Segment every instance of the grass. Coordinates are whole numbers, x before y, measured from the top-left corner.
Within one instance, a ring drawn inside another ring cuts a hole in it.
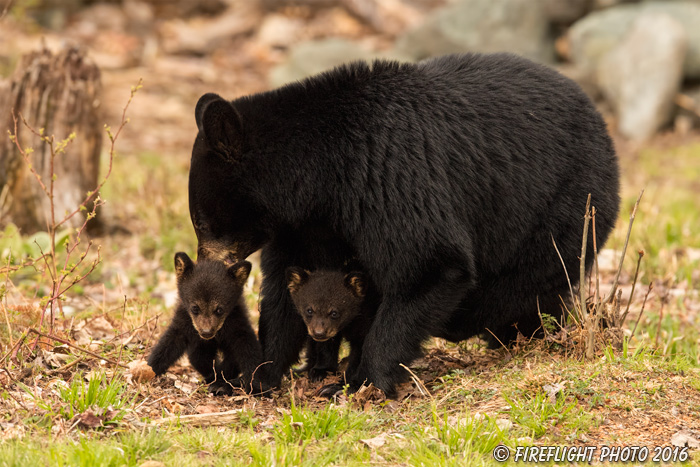
[[[700,193],[700,142],[667,149],[651,147],[642,150],[633,158],[622,159],[623,181],[623,219],[632,207],[641,187],[646,189],[640,212],[630,242],[637,249],[643,249],[647,253],[642,270],[642,281],[647,283],[651,280],[660,280],[668,284],[679,284],[685,282],[696,291],[700,288],[700,211],[697,206]],[[624,239],[624,230],[617,227],[608,246],[619,249]],[[633,273],[631,261],[628,265],[628,273]]]
[[[24,437],[0,442],[0,465],[138,465],[147,460],[157,460],[169,466],[191,465],[364,465],[371,463],[414,465],[493,465],[492,450],[501,443],[509,447],[537,445],[599,444],[602,435],[607,443],[626,445],[635,443],[641,431],[633,425],[608,431],[611,420],[659,417],[659,424],[674,410],[686,415],[697,413],[700,408],[700,370],[687,360],[643,351],[627,357],[604,358],[582,364],[557,355],[544,355],[533,362],[531,356],[517,356],[506,364],[496,363],[482,370],[481,374],[464,374],[435,391],[432,399],[407,399],[394,412],[387,405],[373,404],[366,410],[358,410],[350,403],[337,405],[315,401],[311,398],[303,405],[278,399],[273,408],[245,410],[238,423],[201,428],[175,424],[160,428],[149,426],[135,428],[124,418],[108,431],[74,430],[54,440],[49,425],[26,419]],[[96,398],[90,398],[89,383],[75,384],[76,390],[62,392],[59,399],[76,411],[99,404]],[[441,401],[445,391],[469,391],[486,386],[497,388],[494,397]],[[544,388],[546,384],[561,383],[562,389],[552,398]],[[132,408],[144,401],[142,395],[124,405]],[[114,394],[101,403],[118,404],[120,399]],[[644,429],[646,435],[661,427],[653,425]],[[662,444],[662,438],[652,439],[651,444]]]

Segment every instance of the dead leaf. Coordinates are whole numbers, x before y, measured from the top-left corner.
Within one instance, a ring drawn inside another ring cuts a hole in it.
[[[4,441],[14,439],[20,439],[24,437],[26,431],[24,425],[20,423],[8,423],[0,422],[0,440]]]
[[[196,385],[181,381],[182,380],[177,380],[174,382],[174,386],[182,391],[186,394],[189,395],[193,393],[197,390],[197,386]]]
[[[80,414],[76,415],[74,420],[78,422],[78,426],[82,428],[87,428],[92,429],[97,428],[103,426],[103,422],[102,418],[98,417],[92,410],[87,410]]]
[[[383,391],[377,388],[370,382],[369,386],[364,385],[353,395],[352,402],[353,406],[359,409],[361,408],[365,411],[370,409],[373,404],[377,404],[386,401],[386,397]],[[368,404],[370,401],[372,404]]]
[[[364,444],[369,448],[374,450],[379,448],[386,443],[387,433],[383,433],[378,436],[368,439],[360,439],[359,441]]]
[[[59,368],[65,365],[72,356],[62,353],[58,353],[45,350],[42,350],[44,364],[49,368]]]
[[[218,407],[211,405],[200,405],[195,408],[196,412],[200,414],[215,413],[219,411]]]
[[[548,384],[543,385],[543,389],[546,393],[551,404],[556,403],[556,396],[565,386],[560,383],[556,383],[552,385]]]
[[[93,342],[111,338],[115,336],[114,327],[104,316],[99,316],[89,320],[82,321],[75,326],[74,337],[77,345],[85,346]]]
[[[688,430],[682,430],[673,434],[671,438],[671,445],[681,447],[700,448],[700,435],[694,431]]]
[[[166,464],[163,463],[158,461],[152,460],[148,460],[139,465],[139,467],[166,467]]]
[[[497,427],[503,432],[507,431],[511,429],[513,425],[513,422],[508,419],[497,419],[496,422]]]

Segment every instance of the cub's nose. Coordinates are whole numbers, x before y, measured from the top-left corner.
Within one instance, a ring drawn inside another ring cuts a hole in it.
[[[327,335],[325,331],[321,330],[319,331],[313,331],[311,332],[311,336],[315,341],[322,342],[328,340],[329,337]]]
[[[199,332],[200,337],[206,340],[208,340],[214,337],[215,333],[212,328],[208,328],[206,329],[200,329]]]

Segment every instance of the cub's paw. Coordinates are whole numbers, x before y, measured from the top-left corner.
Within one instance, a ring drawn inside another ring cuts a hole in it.
[[[341,395],[346,388],[346,386],[340,382],[334,383],[322,386],[321,388],[317,390],[316,394],[321,397],[331,399],[337,396]],[[350,393],[349,388],[348,389],[348,393]]]
[[[326,369],[312,368],[308,370],[308,378],[310,382],[317,382],[321,381],[327,376],[328,372]]]
[[[226,382],[218,380],[213,382],[209,385],[209,392],[216,396],[224,396],[233,394],[234,388],[240,386],[238,379],[234,379],[236,380]]]

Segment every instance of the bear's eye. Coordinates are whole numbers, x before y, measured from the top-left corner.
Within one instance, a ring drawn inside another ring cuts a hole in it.
[[[197,305],[193,305],[190,310],[191,314],[193,315],[197,315],[200,313],[200,309]]]
[[[331,318],[334,319],[338,319],[340,317],[340,313],[336,310],[331,310],[330,315]]]
[[[221,307],[217,307],[214,312],[215,314],[215,315],[219,316],[223,315],[224,311],[223,310]]]
[[[306,314],[309,316],[313,315],[313,309],[311,308],[309,308],[306,310]]]

